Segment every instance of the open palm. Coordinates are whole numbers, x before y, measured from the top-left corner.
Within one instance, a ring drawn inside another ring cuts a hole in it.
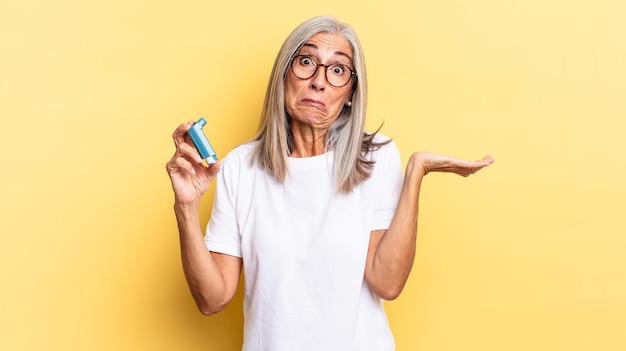
[[[428,152],[417,152],[411,156],[424,168],[424,175],[433,172],[443,172],[454,173],[466,177],[493,163],[494,159],[490,156],[486,156],[482,160],[476,161],[468,161],[444,155]]]

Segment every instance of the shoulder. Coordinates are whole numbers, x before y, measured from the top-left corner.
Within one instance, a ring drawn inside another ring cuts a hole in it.
[[[249,162],[253,152],[255,143],[253,142],[249,142],[240,145],[231,150],[222,160],[223,165],[227,165],[229,166]]]
[[[378,133],[376,133],[370,141],[372,147],[369,152],[371,156],[372,160],[377,161],[382,158],[395,157],[399,157],[399,152],[397,147],[393,139],[385,135]]]
[[[255,174],[251,160],[254,148],[254,143],[245,143],[236,147],[226,154],[221,160],[221,165],[217,180],[218,187],[215,194],[225,192],[234,198],[241,194],[241,187],[248,183],[251,178]]]
[[[402,171],[402,162],[400,153],[393,139],[385,135],[377,133],[371,140],[373,147],[369,153],[368,159],[373,162],[372,174],[372,179],[387,178],[391,176],[396,177],[401,177]]]
[[[221,161],[220,176],[224,181],[231,182],[236,182],[243,177],[252,173],[253,162],[251,161],[253,156],[254,147],[254,143],[248,142],[249,143],[242,144],[234,148],[223,157]]]
[[[383,134],[379,133],[375,133],[372,139],[372,142],[375,143],[380,143],[393,142],[393,139]]]

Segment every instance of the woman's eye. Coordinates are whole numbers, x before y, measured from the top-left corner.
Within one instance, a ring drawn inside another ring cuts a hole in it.
[[[343,75],[345,72],[346,71],[343,65],[335,65],[331,67],[331,72],[335,75]]]
[[[313,63],[313,61],[308,57],[302,57],[299,62],[300,62],[301,65],[305,66],[312,65]]]

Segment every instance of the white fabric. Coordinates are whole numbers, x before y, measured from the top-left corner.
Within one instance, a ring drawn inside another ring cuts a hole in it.
[[[307,158],[289,158],[289,175],[284,184],[278,183],[271,175],[250,163],[252,144],[245,144],[235,149],[224,158],[218,179],[212,215],[208,225],[205,241],[209,250],[243,258],[245,289],[244,309],[245,319],[243,351],[390,351],[396,348],[381,301],[369,289],[364,279],[364,269],[371,230],[388,228],[396,208],[403,177],[400,156],[393,142],[370,154],[376,162],[370,179],[349,194],[337,194],[332,172],[333,153]]]

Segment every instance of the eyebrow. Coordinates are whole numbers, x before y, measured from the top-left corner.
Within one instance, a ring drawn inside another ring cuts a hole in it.
[[[342,51],[335,51],[334,54],[337,55],[344,56],[350,60],[351,63],[352,61],[352,57],[346,53]],[[301,47],[307,47],[320,50],[318,49],[320,48],[316,45],[312,43],[306,43]]]

